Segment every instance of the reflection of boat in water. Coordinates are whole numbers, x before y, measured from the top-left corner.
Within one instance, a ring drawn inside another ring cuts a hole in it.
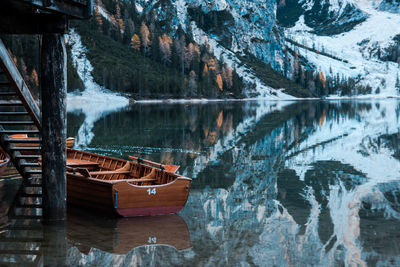
[[[151,166],[148,161],[130,157],[138,162],[119,159],[71,149],[68,149],[67,156],[67,201],[70,204],[97,210],[104,212],[113,212],[125,217],[170,214],[177,212],[183,208],[187,200],[189,194],[191,179],[166,170],[162,165],[153,163]]]
[[[105,219],[89,217],[86,215],[81,216],[68,214],[67,227],[67,232],[68,242],[79,249],[82,253],[89,254],[92,248],[94,248],[111,253],[120,254],[126,254],[133,249],[142,246],[161,246],[165,245],[174,247],[178,250],[183,250],[191,247],[189,231],[185,221],[178,215],[174,214],[162,216],[139,217],[131,218],[121,218]]]

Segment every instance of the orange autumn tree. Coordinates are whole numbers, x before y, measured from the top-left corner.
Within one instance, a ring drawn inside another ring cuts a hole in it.
[[[222,79],[221,74],[218,74],[216,80],[218,87],[220,90],[221,91],[223,91],[223,83]]]
[[[148,46],[150,45],[150,34],[149,30],[147,26],[143,21],[140,29],[141,41],[143,48],[144,54],[146,54]]]
[[[168,35],[164,34],[160,37],[159,38],[159,46],[161,53],[161,60],[164,65],[170,62],[171,60],[171,50],[172,40]]]
[[[325,77],[322,71],[321,73],[320,71],[319,75],[319,79],[322,83],[323,88],[327,87],[326,86],[326,82]]]
[[[38,75],[36,69],[33,69],[32,73],[31,74],[31,81],[37,88],[39,85]]]
[[[141,46],[141,44],[140,37],[136,34],[134,34],[131,39],[131,46],[134,50],[139,51]]]
[[[125,27],[123,19],[121,17],[121,12],[119,4],[117,2],[116,11],[116,20],[120,29],[122,33],[125,31]]]
[[[102,30],[103,22],[102,17],[98,9],[98,7],[96,7],[95,10],[95,17],[96,23],[97,23],[99,27],[99,31],[102,32]]]

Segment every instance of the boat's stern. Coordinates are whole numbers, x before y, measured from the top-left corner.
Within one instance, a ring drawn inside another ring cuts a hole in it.
[[[161,185],[156,185],[140,186],[129,183],[125,181],[118,182],[113,185],[113,199],[115,211],[120,215],[124,217],[160,215],[176,213],[183,208],[188,198],[190,189],[191,179],[184,177],[176,177],[178,178],[169,183]]]

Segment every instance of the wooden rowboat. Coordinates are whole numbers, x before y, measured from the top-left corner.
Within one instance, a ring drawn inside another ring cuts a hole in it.
[[[10,162],[10,158],[8,154],[4,151],[1,148],[0,151],[0,175],[2,175],[2,174],[6,168],[9,162]]]
[[[133,161],[124,160],[81,151],[72,149],[68,149],[67,154],[67,200],[68,204],[94,209],[98,211],[115,213],[121,216],[126,217],[169,214],[175,213],[183,208],[187,200],[189,194],[191,179],[177,174],[169,170],[178,169],[172,165],[167,166],[149,161],[140,159],[134,157],[130,157]]]

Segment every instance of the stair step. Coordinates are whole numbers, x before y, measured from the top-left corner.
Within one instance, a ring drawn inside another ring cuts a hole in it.
[[[38,163],[32,162],[23,162],[25,163],[20,163],[19,166],[24,167],[38,167],[42,166]]]
[[[1,129],[0,134],[38,134],[41,132],[38,130],[2,130]],[[0,114],[1,116],[1,111]]]
[[[13,96],[17,95],[16,92],[10,91],[12,92],[0,92],[0,96]]]
[[[20,111],[22,112],[0,112],[0,116],[25,116],[30,115],[28,114],[30,113],[26,112]]]
[[[33,125],[36,124],[32,121],[0,121],[0,125]]]
[[[39,155],[16,155],[15,158],[18,159],[37,159],[41,156]]]
[[[24,172],[27,174],[41,174],[42,172],[42,170],[41,170],[32,169]]]
[[[28,198],[42,198],[43,196],[43,194],[38,194],[30,193],[32,194],[26,193],[21,193],[20,192],[19,197]]]
[[[18,204],[17,203],[16,208],[34,208],[36,209],[43,208],[43,205],[41,204]]]
[[[0,82],[0,86],[2,87],[6,86],[10,86],[11,84],[8,82]]]
[[[14,151],[38,151],[39,148],[37,147],[26,147],[14,146],[10,148],[9,149],[9,150]]]
[[[41,251],[39,250],[0,250],[0,254],[5,254],[16,255],[14,254],[23,255],[37,255],[41,254]]]
[[[38,265],[34,262],[29,262],[25,261],[21,262],[22,261],[14,262],[10,262],[0,261],[0,266],[5,266],[10,267],[14,266],[18,267],[22,266],[27,267],[31,267],[29,266],[36,267],[40,265]],[[35,257],[40,257],[39,255]]]
[[[42,215],[13,215],[9,217],[12,219],[42,219]]]
[[[43,230],[43,227],[41,226],[31,227],[33,226],[26,226],[20,225],[22,226],[10,226],[6,227],[6,230],[18,231],[22,230],[20,231],[34,231],[34,230],[38,231]]]
[[[43,242],[43,239],[41,238],[23,238],[5,237],[0,237],[0,242],[5,243],[3,242],[8,242],[13,243],[20,242],[24,243],[26,242],[39,243]]]
[[[41,139],[39,138],[28,138],[24,139],[16,138],[5,138],[4,140],[5,142],[20,143],[40,143],[41,141]]]
[[[0,106],[19,106],[24,104],[21,101],[17,100],[0,100]]]
[[[30,184],[28,185],[23,185],[27,188],[40,188],[44,186],[41,184]]]

